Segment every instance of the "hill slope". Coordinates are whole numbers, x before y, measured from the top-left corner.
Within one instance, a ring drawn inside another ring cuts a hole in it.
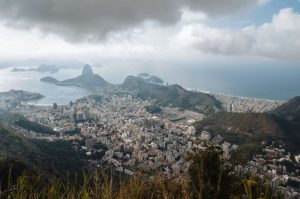
[[[123,88],[132,91],[134,91],[137,97],[141,97],[143,99],[156,99],[158,105],[168,106],[169,105],[191,110],[199,112],[204,114],[208,114],[216,112],[221,110],[221,106],[220,102],[213,97],[209,95],[204,93],[196,92],[189,91],[185,89],[178,85],[174,85],[168,86],[152,84],[148,82],[141,78],[133,76],[128,76],[125,80],[121,86]]]
[[[72,173],[81,170],[81,163],[75,151],[71,147],[69,143],[62,141],[55,142],[51,142],[39,140],[32,140],[24,137],[18,134],[7,127],[0,124],[0,162],[8,160],[12,160],[24,163],[26,165],[30,168],[36,170],[54,174],[62,174],[67,171],[69,171]]]
[[[280,106],[274,110],[273,109],[272,114],[274,114],[287,120],[296,124],[300,125],[300,96],[293,98],[287,102]]]
[[[23,137],[18,135],[12,131],[6,128],[0,124],[0,159],[4,159],[8,158],[17,159],[23,162],[25,162],[29,164],[28,160],[32,160],[32,157],[37,156],[38,158],[40,152],[38,148],[34,143],[27,139]]]
[[[274,140],[281,140],[285,142],[289,150],[300,152],[300,148],[298,145],[300,142],[300,128],[296,125],[279,117],[275,115],[263,113],[233,113],[224,112],[220,113],[217,113],[195,124],[196,128],[199,134],[202,130],[206,130],[210,132],[214,135],[218,134],[223,136],[227,140],[233,143],[240,144],[255,144],[254,147],[259,147],[260,143],[264,141],[268,142]]]

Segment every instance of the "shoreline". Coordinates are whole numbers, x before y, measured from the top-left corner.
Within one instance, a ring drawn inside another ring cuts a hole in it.
[[[282,102],[286,102],[290,99],[284,100],[275,99],[261,98],[255,97],[251,97],[236,95],[228,94],[224,93],[220,93],[214,92],[206,91],[195,89],[183,87],[185,89],[189,91],[195,92],[199,92],[211,95],[212,96],[218,95],[230,97],[235,97],[239,98],[252,99],[258,100],[273,101]],[[296,97],[295,95],[294,97]]]
[[[216,93],[207,91],[203,91],[196,89],[187,88],[183,87],[185,89],[191,92],[199,92],[204,93],[210,95],[214,97],[219,101],[221,102],[222,106],[226,111],[231,112],[245,112],[249,111],[258,112],[264,112],[269,111],[277,107],[286,102],[286,100],[281,100],[271,99],[261,98],[249,97],[233,95],[221,93]],[[32,100],[25,102],[29,105],[40,106],[42,107],[47,106],[52,106],[53,104],[58,102],[44,103],[40,103],[38,102],[42,99],[38,99],[36,100]],[[59,102],[59,105],[67,105],[69,102],[63,104]],[[85,97],[90,95],[85,95],[87,96],[82,96]],[[74,100],[81,99],[79,98],[78,98]],[[6,93],[4,92],[0,92],[1,93]]]
[[[184,88],[189,91],[194,92],[198,92],[205,93],[213,97],[217,100],[222,104],[222,108],[227,112],[243,113],[247,112],[262,113],[271,111],[275,109],[286,102],[288,101],[286,100],[276,100],[270,99],[256,98],[241,96],[229,95],[231,94],[216,93],[205,91],[200,91],[196,89],[194,89]]]

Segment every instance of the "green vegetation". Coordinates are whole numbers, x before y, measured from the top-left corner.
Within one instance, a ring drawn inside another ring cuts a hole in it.
[[[295,125],[281,118],[271,114],[261,113],[235,113],[221,112],[212,115],[204,120],[195,123],[195,127],[198,133],[204,130],[209,131],[213,136],[220,135],[230,142],[239,145],[239,149],[237,153],[241,153],[239,155],[243,160],[247,160],[254,154],[260,151],[264,144],[268,143],[274,140],[281,140],[285,142],[287,146],[289,151],[293,151],[298,152],[300,151],[298,144],[300,141],[299,128]]]
[[[54,174],[57,176],[64,176],[67,171],[71,175],[73,175],[78,172],[82,171],[82,164],[80,160],[79,156],[77,153],[71,146],[68,142],[64,141],[59,141],[51,142],[40,140],[33,140],[34,143],[39,149],[43,155],[42,160],[45,165],[43,170],[48,172],[46,173]]]
[[[12,160],[20,162],[25,165],[34,170],[41,171],[51,174],[60,175],[66,172],[75,173],[82,170],[81,162],[76,152],[74,151],[69,142],[64,141],[52,142],[45,141],[41,140],[32,140],[18,134],[7,127],[0,124],[0,160]]]
[[[193,198],[218,199],[228,198],[232,195],[234,190],[238,188],[239,184],[235,184],[239,181],[235,175],[233,171],[233,165],[227,162],[222,158],[223,152],[220,148],[210,146],[206,150],[195,153],[190,157],[193,163],[190,167],[189,171],[190,179],[190,183],[191,193]]]
[[[4,127],[5,126],[0,125],[0,160],[7,159],[15,159],[27,164],[33,165],[36,161],[32,159],[39,159],[39,156],[40,152],[36,145],[30,140],[27,139],[22,136],[20,136],[14,132],[9,129]]]
[[[282,198],[281,193],[273,193],[267,180],[261,181],[256,177],[244,178],[236,176],[233,172],[233,165],[222,160],[222,152],[219,148],[209,147],[207,151],[200,151],[190,155],[191,165],[188,175],[184,175],[180,177],[174,177],[168,178],[161,175],[156,175],[150,178],[138,173],[132,176],[126,177],[111,173],[107,174],[103,172],[93,172],[88,175],[84,175],[83,181],[78,181],[71,178],[64,179],[56,178],[45,179],[45,178],[32,172],[25,171],[15,179],[11,176],[14,166],[10,166],[0,167],[0,176],[3,176],[4,171],[7,187],[0,192],[0,197],[9,198],[57,198],[72,199],[77,198],[81,199],[94,198],[117,199],[143,199],[174,198],[188,199],[192,198],[199,199],[240,199],[244,198],[249,199],[256,199],[263,198],[265,199]]]
[[[293,98],[286,103],[285,103],[274,110],[271,112],[274,114],[291,122],[297,125],[300,125],[300,96]]]
[[[5,124],[8,126],[16,125],[30,131],[36,131],[34,132],[50,135],[59,135],[59,133],[50,128],[45,125],[42,125],[35,122],[30,121],[23,116],[24,115],[14,113],[4,112],[5,113],[0,113],[0,123]]]
[[[7,111],[3,111],[5,112],[0,112],[0,123],[5,124],[8,126],[10,126],[14,124],[14,122],[20,119],[25,119],[25,117],[23,115],[14,113],[11,113]]]
[[[13,185],[17,184],[17,181],[18,177],[22,176],[25,171],[29,171],[29,167],[28,167],[24,164],[20,162],[12,160],[3,160],[5,161],[0,161],[0,187],[1,187],[0,191],[9,189],[11,185]],[[31,172],[30,172],[31,175],[35,173]],[[0,197],[1,199],[1,194]]]
[[[75,128],[75,129],[71,131],[67,131],[63,133],[66,135],[69,135],[74,136],[72,135],[80,134],[81,130],[80,128]]]
[[[24,118],[20,118],[14,122],[14,124],[25,129],[39,133],[51,135],[59,135],[59,133],[54,131],[50,128],[47,126],[39,124],[35,122],[30,121]]]
[[[272,191],[271,187],[269,183],[266,179],[260,179],[256,176],[254,175],[252,176],[251,176],[247,179],[243,180],[243,183],[245,195],[247,199],[283,199],[285,198],[283,193],[279,192]]]
[[[136,97],[139,97],[143,99],[157,99],[157,106],[173,106],[195,111],[206,114],[210,114],[222,109],[221,107],[221,103],[212,96],[211,95],[199,92],[195,92],[189,91],[185,89],[178,85],[174,85],[168,86],[152,84],[139,77],[130,76],[126,78],[126,79],[122,85],[123,88],[130,90],[134,90],[136,93]]]
[[[158,113],[160,113],[162,110],[159,106],[153,105],[149,106],[147,106],[145,107],[146,111],[153,114]]]
[[[102,98],[102,96],[98,94],[95,94],[91,95],[88,97],[92,99],[96,101],[94,102],[101,102]]]

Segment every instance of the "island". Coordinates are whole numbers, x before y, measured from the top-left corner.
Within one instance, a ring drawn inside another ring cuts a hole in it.
[[[21,72],[28,71],[28,69],[23,69],[14,67],[11,71],[12,72]]]
[[[40,67],[34,68],[27,68],[29,69],[18,68],[14,67],[11,72],[21,72],[30,71],[34,71],[42,73],[48,72],[53,73],[55,73],[59,71],[59,68],[57,66],[53,65],[41,64],[43,65],[38,66]]]
[[[30,92],[21,90],[13,90],[12,88],[12,90],[5,92],[0,92],[0,110],[4,110],[8,109],[13,108],[19,105],[23,102],[25,102],[39,100],[45,97],[45,96],[39,93],[34,92]]]
[[[82,74],[79,76],[74,78],[61,81],[58,81],[57,79],[48,76],[41,79],[40,81],[48,82],[49,83],[53,83],[58,86],[75,86],[82,87],[90,89],[99,88],[103,88],[110,84],[102,78],[102,77],[97,74],[94,74],[94,73],[91,66],[87,64],[83,66]]]
[[[22,101],[27,101],[38,100],[44,98],[45,96],[39,93],[34,92],[30,92],[22,90],[16,90],[12,89],[12,90],[5,92],[0,92],[0,99],[11,99],[13,98],[18,99]]]
[[[55,83],[60,81],[52,77],[48,76],[41,78],[40,81],[50,83]]]

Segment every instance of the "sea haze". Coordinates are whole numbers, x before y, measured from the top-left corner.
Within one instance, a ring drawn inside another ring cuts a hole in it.
[[[73,77],[79,75],[81,71],[72,69],[62,69],[57,73],[41,73],[33,71],[19,72],[11,72],[12,68],[0,69],[0,92],[7,91],[11,89],[31,91],[32,92],[37,92],[47,96],[39,101],[31,102],[32,104],[45,105],[50,105],[54,103],[62,104],[66,104],[73,100],[77,99],[81,97],[89,95],[91,92],[85,89],[76,87],[60,87],[53,84],[46,83],[40,81],[40,78],[47,76],[52,76],[60,80]]]
[[[161,64],[155,64],[151,68],[147,65],[137,65],[122,66],[122,73],[118,72],[120,67],[119,64],[113,64],[108,66],[104,65],[100,67],[93,67],[94,72],[100,75],[109,82],[118,84],[123,82],[127,75],[134,75],[144,71],[162,78],[166,83],[173,84],[177,83],[188,89],[195,89],[202,91],[249,97],[271,99],[286,100],[300,95],[300,68],[293,66],[267,66],[261,67],[257,66],[251,67],[229,66],[201,66],[187,65],[184,67],[177,65],[161,67]],[[41,73],[33,71],[19,72],[11,72],[12,68],[0,69],[0,92],[7,91],[11,89],[21,89],[33,92],[39,92],[47,97],[32,103],[42,105],[50,105],[54,103],[62,104],[66,104],[79,98],[91,94],[89,90],[77,87],[62,87],[40,81],[40,77],[51,76],[61,80],[71,78],[80,75],[82,69],[70,69],[66,68],[62,69],[57,73]]]
[[[101,75],[105,79],[110,82],[117,83],[121,83],[125,79],[127,75],[137,74],[141,72],[147,72],[163,79],[166,83],[173,84],[178,84],[189,89],[196,89],[200,91],[240,96],[267,99],[286,100],[300,95],[300,68],[299,66],[283,62],[279,64],[268,62],[262,62],[258,61],[250,66],[246,63],[229,63],[225,64],[219,63],[212,64],[206,63],[194,65],[187,63],[178,64],[170,63],[163,63],[155,62],[148,64],[139,62],[139,64],[135,63],[127,64],[130,66],[124,66],[124,63],[114,63],[115,65],[106,66],[94,68],[94,71]],[[118,72],[122,67],[122,73]]]
[[[225,66],[195,67],[191,66],[184,69],[180,68],[173,72],[174,76],[170,76],[170,81],[178,83],[186,87],[210,92],[241,96],[257,98],[271,99],[286,100],[300,95],[300,68],[296,66],[286,66],[266,65],[262,66],[259,64],[251,67],[235,66]]]

